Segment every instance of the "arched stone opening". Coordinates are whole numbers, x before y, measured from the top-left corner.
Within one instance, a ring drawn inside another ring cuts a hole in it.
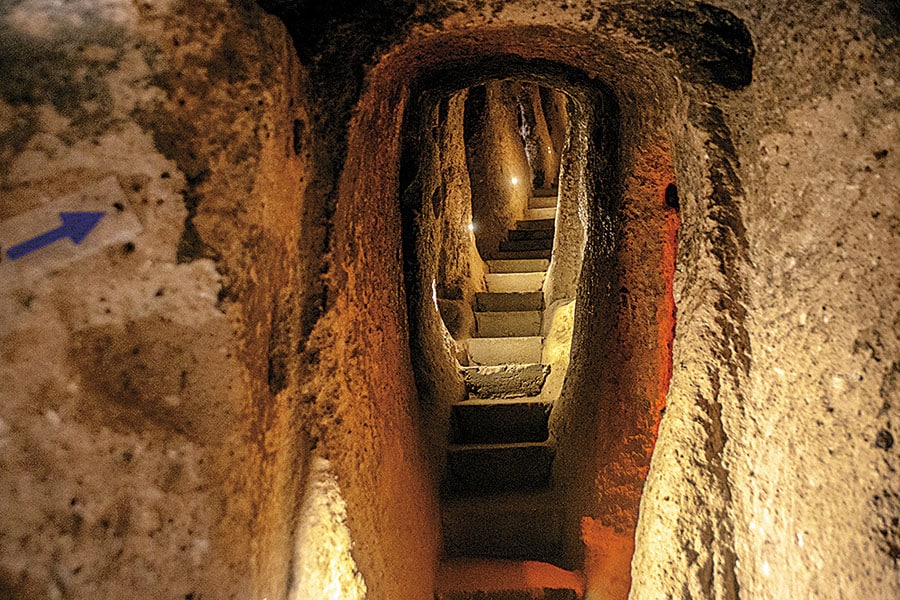
[[[565,383],[560,371],[554,384],[563,391],[550,423],[554,437],[560,441],[553,475],[566,494],[564,564],[585,568],[595,587],[613,587],[620,596],[627,589],[631,538],[659,414],[660,387],[668,381],[672,302],[665,302],[665,259],[674,260],[673,231],[664,231],[663,189],[672,179],[664,116],[678,99],[665,62],[652,57],[626,74],[612,68],[621,49],[596,49],[588,35],[573,46],[571,36],[549,27],[515,27],[458,37],[452,35],[399,48],[374,67],[348,132],[347,153],[335,204],[330,286],[343,309],[363,318],[371,298],[382,294],[386,281],[397,281],[397,247],[388,241],[403,216],[403,252],[411,342],[419,404],[406,393],[389,398],[390,406],[417,421],[435,492],[446,446],[449,406],[465,391],[433,300],[438,261],[448,253],[437,250],[435,229],[422,236],[414,211],[430,212],[431,225],[440,221],[442,199],[437,187],[406,195],[407,212],[395,213],[396,199],[419,174],[409,139],[401,156],[402,135],[420,135],[450,110],[437,100],[456,90],[518,73],[583,98],[576,119],[584,126],[570,137],[573,158],[571,191],[562,193],[561,212],[576,226],[566,227],[559,239],[571,236],[547,281],[552,298],[583,296],[575,320],[588,324],[573,345],[575,356],[593,356],[592,361],[574,362],[580,373]],[[350,527],[369,539],[368,528],[409,508],[370,502],[352,491],[347,499]],[[355,553],[362,571],[389,574],[403,554],[403,537],[392,536],[377,549],[360,544]],[[402,532],[427,531],[424,557],[437,555],[434,512],[422,511]],[[623,281],[637,280],[640,267],[650,269],[655,286],[637,281],[639,301],[629,303]],[[645,334],[657,342],[651,352],[639,351],[622,361],[616,353]],[[590,281],[576,288],[584,244],[594,265]],[[545,57],[574,47],[577,67]],[[371,578],[371,589],[392,589],[410,582]],[[336,466],[350,482],[361,478],[338,458]],[[606,357],[621,370],[599,369],[597,357]],[[396,464],[402,471],[422,473],[420,468],[410,462]],[[410,495],[429,504],[428,493],[420,488]],[[394,366],[405,374],[409,363],[403,355]],[[605,424],[613,434],[598,440],[597,430]],[[404,427],[403,444],[417,445]],[[627,457],[634,463],[621,470],[619,458]],[[621,300],[631,312],[622,314],[615,308]],[[588,562],[583,563],[584,542],[589,544]],[[431,96],[430,105],[410,103]],[[661,94],[671,103],[650,102]],[[359,490],[369,487],[361,482],[347,487]],[[630,504],[623,510],[618,507],[623,497]],[[510,43],[517,52],[501,52]],[[628,132],[628,143],[622,144],[622,132]],[[628,251],[637,253],[627,265]],[[397,307],[393,299],[382,306]]]
[[[449,254],[441,238],[446,219],[443,194],[458,165],[442,171],[440,145],[448,139],[448,114],[460,118],[462,107],[453,92],[500,78],[525,78],[563,91],[573,97],[572,127],[561,182],[560,209],[553,260],[544,293],[550,301],[577,297],[572,348],[572,369],[552,374],[546,385],[560,396],[551,413],[551,434],[558,445],[554,473],[565,515],[565,541],[555,562],[576,569],[585,568],[595,589],[608,588],[613,597],[623,597],[627,590],[638,505],[671,372],[671,345],[674,328],[674,305],[671,298],[678,213],[664,204],[665,190],[674,177],[664,132],[626,128],[644,120],[639,109],[620,114],[618,93],[579,70],[547,59],[502,55],[473,59],[477,67],[445,63],[416,80],[411,97],[419,99],[408,107],[401,184],[403,192],[406,275],[412,344],[425,433],[436,472],[440,472],[448,435],[450,406],[465,394],[454,358],[460,351],[445,334],[435,302],[441,259]],[[464,234],[449,242],[450,251],[470,257],[461,273],[460,298],[482,289],[481,274],[471,251],[471,242]],[[472,216],[461,212],[451,221],[459,231]]]

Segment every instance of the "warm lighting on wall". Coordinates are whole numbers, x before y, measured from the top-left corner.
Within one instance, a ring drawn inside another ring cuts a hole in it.
[[[628,596],[631,585],[631,562],[634,550],[634,536],[630,533],[620,533],[613,528],[604,525],[601,521],[585,516],[582,520],[582,538],[585,548],[585,561],[584,572],[589,596],[604,600],[625,600]],[[595,596],[591,596],[591,590],[594,591]]]
[[[432,289],[432,297],[434,305],[437,310],[439,310],[438,299],[436,288],[436,281],[434,278],[431,285]]]
[[[309,482],[301,510],[296,546],[294,582],[288,596],[289,600],[363,600],[366,596],[366,586],[351,554],[353,543],[347,523],[346,505],[341,495],[340,488],[327,460],[315,457],[311,462]]]
[[[511,178],[511,182],[513,185],[517,185],[519,180],[518,179],[518,178],[514,176],[514,177]]]
[[[475,228],[475,227],[474,223],[470,222],[467,226],[468,231],[473,232],[474,232]]]

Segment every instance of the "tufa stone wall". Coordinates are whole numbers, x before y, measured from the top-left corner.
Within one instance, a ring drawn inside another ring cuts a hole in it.
[[[329,462],[344,497],[354,557],[372,598],[428,598],[437,554],[436,484],[422,440],[407,321],[399,195],[401,131],[411,89],[459,90],[493,79],[542,73],[548,86],[565,91],[600,84],[621,110],[606,126],[623,144],[606,156],[597,136],[585,138],[588,155],[621,157],[611,172],[585,164],[585,205],[600,208],[588,233],[576,321],[611,335],[602,342],[575,338],[570,387],[603,402],[558,414],[585,432],[585,470],[569,470],[575,489],[570,513],[586,526],[588,598],[625,595],[634,510],[640,500],[630,582],[631,598],[895,598],[898,591],[898,411],[897,14],[890,2],[684,1],[460,2],[264,3],[284,24],[246,2],[20,0],[0,8],[0,231],[32,236],[55,227],[51,207],[94,207],[113,198],[108,221],[70,255],[57,246],[13,262],[3,259],[0,386],[0,592],[16,598],[125,597],[140,588],[147,597],[282,597],[292,585],[293,534],[311,446]],[[642,434],[622,473],[608,448],[630,449],[628,438],[607,437],[606,421],[651,432],[661,411],[672,306],[677,313],[669,389],[649,472],[645,460],[653,439]],[[615,358],[625,371],[578,368],[594,344],[614,341],[636,352]],[[672,270],[673,205],[663,202],[673,174],[682,224]],[[598,552],[610,538],[621,543],[618,564]],[[609,274],[590,266],[597,256],[612,257]],[[630,509],[614,519],[617,497]]]
[[[472,199],[473,220],[478,251],[484,260],[492,259],[499,250],[499,242],[506,240],[508,230],[515,227],[515,221],[522,218],[531,192],[531,180],[529,164],[517,125],[517,107],[516,86],[510,82],[492,81],[482,86],[473,87],[467,95],[464,119],[466,152]]]
[[[278,363],[296,340],[291,322],[298,296],[304,295],[304,270],[297,255],[304,172],[309,168],[303,135],[302,72],[282,24],[257,9],[219,3],[35,2],[6,3],[0,14],[4,76],[2,86],[2,216],[28,219],[72,193],[71,209],[87,208],[95,196],[110,203],[106,220],[130,213],[139,225],[97,241],[96,251],[60,268],[40,253],[75,252],[68,239],[19,260],[40,266],[30,279],[7,262],[2,293],[2,488],[0,528],[0,596],[19,598],[128,597],[138,588],[145,597],[238,598],[283,595],[290,572],[292,523],[303,479],[307,433],[295,418],[296,408],[287,391],[292,379]],[[89,193],[100,181],[102,194]]]

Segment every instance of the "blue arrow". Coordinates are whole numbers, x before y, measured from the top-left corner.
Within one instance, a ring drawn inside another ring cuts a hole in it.
[[[12,260],[18,259],[28,254],[64,238],[70,238],[74,244],[78,244],[85,239],[90,232],[104,216],[105,212],[60,212],[62,222],[61,226],[10,248],[6,251],[8,258]]]

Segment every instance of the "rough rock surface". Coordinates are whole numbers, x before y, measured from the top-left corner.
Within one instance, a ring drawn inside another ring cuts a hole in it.
[[[592,126],[568,140],[586,159],[563,164],[561,212],[586,231],[584,265],[548,277],[551,303],[578,289],[571,366],[552,425],[560,443],[556,472],[572,492],[566,506],[571,558],[586,570],[586,598],[698,598],[896,598],[900,589],[900,541],[898,307],[898,16],[886,0],[841,1],[546,0],[316,3],[265,0],[283,21],[239,1],[13,0],[0,7],[0,221],[5,222],[113,176],[141,227],[135,235],[27,283],[4,281],[0,295],[0,595],[21,598],[152,597],[207,598],[283,597],[290,587],[296,521],[312,446],[329,461],[344,498],[356,562],[372,599],[431,598],[439,543],[435,472],[447,399],[464,390],[433,304],[431,287],[442,261],[430,241],[417,248],[401,205],[408,106],[426,92],[440,123],[439,98],[495,80],[518,77],[560,90],[590,109],[569,116]],[[449,394],[430,409],[412,364],[420,349]],[[464,220],[462,188],[448,214]],[[423,267],[403,263],[417,250]],[[464,279],[464,295],[481,289]]]
[[[148,597],[240,597],[283,593],[290,548],[291,524],[303,473],[305,432],[290,417],[290,402],[279,392],[279,373],[267,373],[268,353],[279,348],[272,335],[273,314],[294,289],[303,294],[301,270],[289,249],[297,246],[297,229],[289,227],[299,208],[305,162],[292,124],[303,117],[301,70],[283,25],[258,9],[207,3],[50,2],[7,2],[0,11],[0,49],[3,65],[0,169],[3,218],[24,214],[44,203],[113,177],[143,229],[131,238],[56,271],[50,264],[37,282],[4,281],[2,288],[2,414],[0,554],[0,596],[22,598],[128,597],[138,588]]]
[[[467,98],[464,125],[466,131],[465,146],[472,193],[473,218],[477,247],[483,259],[489,259],[495,256],[509,229],[514,228],[516,220],[523,218],[531,188],[531,170],[517,125],[517,86],[509,82],[493,81],[481,86],[472,87]]]

